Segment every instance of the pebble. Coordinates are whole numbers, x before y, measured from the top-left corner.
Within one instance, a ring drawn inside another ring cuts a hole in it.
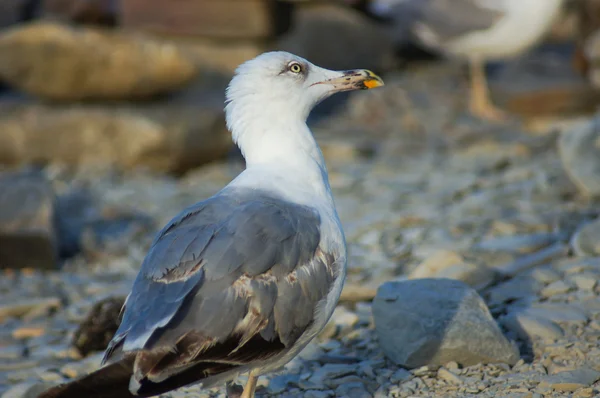
[[[544,284],[549,284],[559,280],[562,277],[560,273],[550,267],[546,266],[547,267],[537,267],[532,270],[528,275],[537,281]]]
[[[600,255],[600,244],[598,241],[598,236],[600,236],[600,218],[591,222],[586,223],[578,229],[573,236],[570,243],[576,255],[581,256],[581,257],[596,256]]]
[[[303,396],[309,398],[324,398],[335,397],[335,392],[330,390],[323,391],[317,390],[306,390],[308,391],[304,391]]]
[[[564,392],[573,392],[580,388],[588,387],[600,379],[600,372],[597,371],[590,368],[581,368],[576,370],[560,372],[546,377],[540,383],[541,386],[551,386],[554,390]]]
[[[553,340],[563,336],[563,331],[559,325],[548,319],[537,316],[525,310],[510,313],[501,319],[502,325],[515,333],[521,340],[530,342],[537,338],[541,338],[547,340]]]
[[[593,291],[597,284],[596,275],[588,274],[581,274],[579,275],[574,275],[570,277],[570,280],[576,285],[578,289],[582,290]]]
[[[527,310],[535,316],[542,317],[557,322],[585,323],[588,319],[583,310],[574,305],[558,303],[550,303],[545,302],[541,303],[535,303]]]
[[[447,250],[442,250],[431,255],[415,268],[408,279],[434,278],[446,278],[459,280],[478,290],[482,289],[489,285],[495,280],[496,276],[495,271],[487,267],[468,262],[459,254],[455,252]]]
[[[594,389],[590,388],[583,388],[576,390],[577,391],[573,394],[573,398],[592,398],[595,394],[595,393]]]
[[[488,303],[491,305],[503,305],[508,302],[519,300],[532,300],[537,296],[537,292],[541,287],[541,283],[528,276],[518,278],[514,278],[496,285],[488,289],[485,293],[488,299]]]
[[[448,370],[453,371],[459,370],[459,364],[454,361],[451,361],[444,365]]]
[[[340,377],[355,373],[356,371],[356,366],[341,364],[326,364],[316,370],[308,380],[308,382],[314,385],[321,386],[325,385],[326,380]]]
[[[597,141],[600,133],[597,128],[597,119],[595,119],[583,122],[569,129],[565,129],[561,134],[558,141],[558,150],[562,164],[568,176],[575,184],[584,195],[592,197],[600,195],[600,172],[600,149],[598,148]]]
[[[313,341],[305,346],[300,352],[297,357],[307,361],[317,360],[325,354],[324,350],[318,345]]]
[[[561,242],[558,242],[533,253],[520,257],[514,261],[496,267],[496,270],[505,276],[514,276],[537,265],[548,262],[554,259],[562,256],[568,252],[568,247]]]
[[[413,375],[408,371],[405,369],[401,368],[394,372],[390,378],[390,381],[394,384],[400,383],[405,381],[411,378]]]
[[[17,329],[13,330],[12,334],[13,338],[18,339],[25,339],[42,336],[46,331],[44,327],[22,327]]]
[[[359,398],[372,398],[372,394],[367,391],[363,383],[357,382],[351,382],[353,383],[348,383],[340,385],[335,391],[336,397]]]
[[[104,354],[105,353],[101,352],[90,356],[79,362],[71,363],[61,367],[60,372],[70,378],[76,378],[85,374],[87,374],[99,368]]]
[[[11,302],[5,302],[4,304],[0,304],[0,321],[8,317],[21,317],[32,311],[46,311],[52,309],[60,308],[61,303],[60,299],[56,297],[48,297],[46,298],[40,298],[24,299]]]
[[[0,346],[0,359],[8,359],[12,360],[20,358],[24,353],[26,349],[22,346],[18,345],[11,345],[9,346]]]
[[[47,389],[50,385],[37,382],[28,382],[15,385],[7,391],[2,394],[1,398],[37,398],[38,395]]]
[[[328,387],[334,389],[342,385],[354,383],[360,383],[362,384],[366,381],[356,375],[347,375],[349,376],[345,376],[338,378],[334,378],[329,380],[324,384]]]
[[[270,394],[279,394],[283,392],[287,389],[289,385],[298,385],[299,379],[299,375],[295,374],[284,374],[275,376],[270,379],[269,384],[267,388]]]
[[[463,380],[457,375],[449,370],[442,367],[438,370],[437,376],[441,379],[444,380],[449,383],[459,385],[463,383]]]
[[[554,233],[536,233],[538,234],[518,235],[514,235],[489,238],[482,240],[473,247],[476,249],[494,251],[525,252],[529,252],[554,243],[561,238],[561,235]]]
[[[353,326],[357,324],[359,320],[358,315],[342,306],[338,306],[334,311],[330,322],[333,322],[336,326],[338,330],[338,335],[343,336],[352,330]]]
[[[562,280],[558,280],[551,283],[542,289],[540,293],[542,297],[547,298],[561,294],[567,293],[572,287]]]

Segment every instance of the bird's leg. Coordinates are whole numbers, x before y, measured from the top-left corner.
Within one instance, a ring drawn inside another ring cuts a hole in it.
[[[248,379],[243,391],[243,392],[240,398],[254,398],[255,396],[255,391],[258,379],[258,376],[255,376],[250,373],[248,376]]]
[[[478,117],[492,121],[498,122],[507,119],[507,114],[492,104],[490,97],[485,71],[484,63],[478,59],[471,59],[470,62],[471,87],[470,100],[470,109],[471,113]]]

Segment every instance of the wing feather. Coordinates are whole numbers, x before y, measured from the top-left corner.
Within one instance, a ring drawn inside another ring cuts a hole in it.
[[[189,374],[192,368],[198,370],[198,378],[206,377],[285,352],[311,325],[318,303],[326,297],[338,272],[334,256],[320,250],[320,217],[313,208],[297,205],[253,191],[246,196],[221,194],[187,209],[169,223],[155,239],[125,304],[123,320],[107,351],[105,360],[112,362],[130,351],[136,353],[133,376],[141,391],[148,391],[151,383],[171,383],[190,378],[177,375]]]

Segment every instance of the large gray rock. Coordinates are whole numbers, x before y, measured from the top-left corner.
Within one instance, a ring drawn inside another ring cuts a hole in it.
[[[571,129],[563,131],[558,141],[558,148],[561,160],[566,173],[584,195],[591,197],[595,197],[600,196],[600,117],[596,117],[590,121],[582,123]]]
[[[72,27],[48,22],[37,22],[12,28],[0,34],[0,79],[17,88],[30,94],[53,100],[88,100],[131,99],[151,96],[172,91],[188,83],[197,73],[197,66],[173,44],[154,40],[140,35],[116,31],[107,31],[95,28]]]
[[[88,260],[121,255],[126,255],[132,242],[142,239],[150,240],[156,232],[156,226],[153,219],[145,213],[125,207],[102,204],[89,189],[76,188],[69,191],[57,198],[55,209],[56,215],[56,225],[59,237],[61,257],[67,258],[80,253]]]
[[[28,164],[33,162],[56,163],[75,166],[88,165],[126,169],[141,167],[158,171],[177,172],[186,170],[223,157],[232,147],[231,137],[225,126],[222,101],[214,101],[210,104],[201,104],[194,101],[187,103],[147,104],[134,107],[125,106],[65,105],[50,106],[26,104],[16,104],[0,108],[0,164]]]
[[[463,282],[449,279],[432,279],[387,282],[380,286],[373,303],[373,312],[376,332],[378,336],[380,345],[386,355],[397,364],[412,368],[427,365],[442,365],[454,360],[465,367],[479,363],[502,363],[515,364],[520,357],[516,345],[507,340],[491,315],[487,307],[478,293]]]
[[[54,221],[54,206],[55,196],[51,185],[44,176],[36,172],[15,172],[0,174],[0,268],[38,268],[51,269],[56,267],[58,254],[56,234]]]

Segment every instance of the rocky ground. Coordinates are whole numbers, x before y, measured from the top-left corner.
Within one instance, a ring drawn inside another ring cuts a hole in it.
[[[348,279],[338,308],[324,332],[280,373],[261,378],[257,396],[272,397],[593,397],[600,393],[600,260],[598,202],[591,198],[600,187],[598,132],[584,129],[573,119],[515,121],[495,126],[471,118],[463,113],[466,91],[460,70],[445,66],[431,66],[401,74],[388,74],[385,89],[353,93],[326,118],[314,117],[311,123],[325,154],[339,213],[345,229],[350,251]],[[57,214],[66,214],[58,228],[63,253],[71,253],[60,271],[4,270],[0,279],[0,393],[3,398],[33,397],[48,386],[85,374],[99,367],[102,347],[114,326],[114,314],[131,285],[153,233],[183,207],[215,193],[244,167],[235,155],[229,159],[198,168],[178,178],[143,171],[109,172],[88,166],[74,170],[51,164],[42,169],[58,198]],[[399,327],[394,337],[377,318],[377,307],[394,300],[412,310],[406,320],[423,332],[422,340],[410,338],[415,329]],[[466,283],[458,288],[465,294],[454,297],[445,283],[434,280],[426,292],[403,299],[405,283],[422,283],[417,278],[454,278]],[[206,391],[190,388],[163,395],[167,397],[224,397],[224,388]],[[77,330],[97,301],[105,299],[105,304],[95,309],[108,324],[85,323],[84,331]],[[388,337],[407,342],[402,355],[389,351]],[[473,339],[467,330],[491,329],[490,339]],[[397,365],[425,346],[430,354],[413,356],[410,369]],[[463,333],[439,333],[464,318]],[[505,353],[488,349],[495,344],[505,348]],[[390,280],[398,281],[377,292],[378,287]],[[74,228],[80,238],[65,239]],[[425,298],[443,303],[433,308]],[[462,296],[473,298],[468,306]],[[474,290],[485,300],[480,304]]]

